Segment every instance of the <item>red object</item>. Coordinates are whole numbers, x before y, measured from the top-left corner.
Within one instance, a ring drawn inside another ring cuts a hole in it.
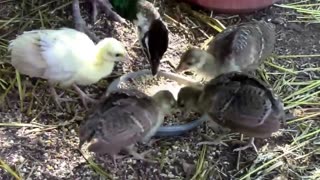
[[[264,8],[273,4],[278,1],[280,0],[187,0],[193,3],[197,4],[207,9],[217,11],[215,12],[224,13],[247,13]]]

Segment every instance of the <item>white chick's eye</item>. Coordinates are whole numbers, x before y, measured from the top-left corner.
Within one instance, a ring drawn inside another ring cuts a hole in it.
[[[115,57],[121,57],[123,55],[119,53],[117,53],[116,52]]]

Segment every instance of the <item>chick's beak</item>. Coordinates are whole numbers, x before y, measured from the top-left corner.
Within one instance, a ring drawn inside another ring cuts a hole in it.
[[[186,64],[183,63],[179,64],[177,68],[174,70],[179,73],[180,72],[182,72],[188,69],[188,66]]]
[[[82,140],[80,140],[78,148],[81,149],[81,148],[84,143],[84,141]]]
[[[116,62],[120,62],[125,61],[129,59],[129,55],[127,54],[126,53],[123,57],[119,58],[116,60],[114,61]]]
[[[156,60],[156,59],[152,60],[149,60],[149,61],[151,68],[152,75],[155,76],[157,73],[159,69],[160,61],[160,59]]]

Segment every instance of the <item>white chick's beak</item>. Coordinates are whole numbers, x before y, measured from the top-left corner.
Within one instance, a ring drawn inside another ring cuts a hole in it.
[[[116,62],[120,62],[128,60],[129,58],[128,54],[127,53],[124,57],[115,59],[112,61]]]
[[[129,55],[127,54],[122,58],[121,58],[118,60],[116,61],[126,61],[130,59]]]

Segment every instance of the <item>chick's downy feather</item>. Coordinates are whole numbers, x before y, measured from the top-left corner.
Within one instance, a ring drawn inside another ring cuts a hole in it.
[[[176,70],[179,72],[187,69],[194,70],[199,74],[203,76],[207,79],[215,78],[217,76],[224,73],[233,72],[231,71],[245,72],[257,69],[260,64],[269,56],[270,56],[274,48],[275,42],[275,27],[273,24],[262,21],[252,21],[254,22],[244,23],[228,27],[217,35],[209,44],[209,48],[205,51],[197,48],[190,48],[182,55],[181,60]]]
[[[262,21],[252,21],[254,22],[244,23],[229,27],[225,30],[217,35],[215,39],[210,43],[207,52],[211,53],[217,61],[221,64],[227,64],[232,63],[240,67],[241,70],[248,70],[257,68],[266,57],[270,56],[274,48],[275,40],[275,28],[273,24]]]
[[[114,62],[112,61],[109,62],[97,57],[99,50],[89,38],[88,36],[81,32],[67,28],[63,28],[58,30],[37,30],[25,32],[10,43],[9,48],[11,52],[12,64],[18,71],[29,76],[47,79],[51,82],[59,83],[66,86],[74,83],[82,85],[88,85],[96,82],[101,78],[111,73]],[[103,67],[99,62],[101,62],[104,61]]]
[[[163,115],[157,105],[150,96],[149,97],[141,92],[133,89],[129,90],[124,89],[112,93],[105,99],[102,102],[95,110],[87,116],[87,120],[80,128],[80,140],[81,144],[85,141],[93,141],[88,150],[103,154],[106,153],[110,155],[114,155],[124,148],[134,144],[139,141],[144,142],[149,140],[159,127],[163,120]]]
[[[214,120],[223,126],[225,126],[235,131],[240,132],[249,136],[264,138],[270,136],[272,132],[274,132],[278,130],[280,126],[280,121],[283,117],[283,106],[281,102],[274,97],[271,90],[255,78],[239,73],[229,73],[224,75],[219,76],[215,79],[209,82],[205,87],[202,94],[199,99],[199,104],[212,118]]]
[[[87,56],[93,54],[87,53],[81,54],[76,52],[85,52],[88,48],[87,52],[94,51],[94,44],[87,36],[80,33],[75,33],[75,31],[71,29],[58,30],[60,31],[50,30],[37,30],[25,32],[10,43],[10,49],[12,53],[12,65],[18,69],[21,73],[26,74],[32,77],[40,77],[46,79],[50,79],[53,81],[69,81],[82,64],[94,59],[94,57]]]

